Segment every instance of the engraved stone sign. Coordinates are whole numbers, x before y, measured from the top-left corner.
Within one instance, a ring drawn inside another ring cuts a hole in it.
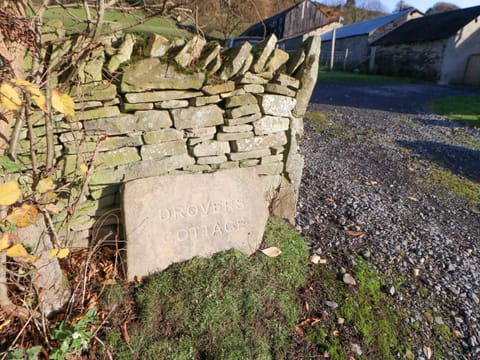
[[[264,197],[261,183],[253,167],[221,171],[210,174],[171,175],[140,179],[128,182],[124,185],[123,208],[127,246],[128,279],[145,276],[153,272],[163,270],[173,263],[187,260],[197,256],[208,256],[221,251],[235,248],[247,254],[253,253],[260,245],[268,216],[267,204]]]

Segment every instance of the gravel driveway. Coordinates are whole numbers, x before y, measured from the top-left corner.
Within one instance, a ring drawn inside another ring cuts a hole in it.
[[[388,274],[392,282],[386,286],[399,309],[407,313],[407,321],[419,327],[423,333],[423,341],[431,339],[435,358],[462,359],[480,359],[480,205],[461,198],[450,188],[433,181],[435,174],[450,174],[457,178],[480,182],[480,131],[445,121],[442,117],[428,113],[424,108],[425,102],[436,97],[472,94],[480,95],[480,91],[429,85],[393,84],[321,84],[317,86],[311,101],[310,111],[325,113],[327,122],[306,118],[303,146],[306,162],[300,194],[297,222],[313,251],[331,259],[331,263],[341,271],[349,271],[358,255],[362,256],[383,273]],[[452,343],[441,339],[434,344],[435,326],[446,324],[456,340]],[[418,343],[416,359],[425,358]],[[402,278],[401,286],[393,286]]]

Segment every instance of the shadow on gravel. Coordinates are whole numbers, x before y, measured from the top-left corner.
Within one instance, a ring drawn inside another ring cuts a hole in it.
[[[414,121],[416,121],[428,126],[435,126],[442,127],[455,128],[464,127],[466,126],[458,122],[439,119],[416,118],[415,118]]]
[[[396,142],[403,147],[411,150],[426,159],[434,161],[458,174],[466,177],[472,180],[480,182],[480,151],[458,146],[434,142],[428,141],[405,141],[401,140]]]

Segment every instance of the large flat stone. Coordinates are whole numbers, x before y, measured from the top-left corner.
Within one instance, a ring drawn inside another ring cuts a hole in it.
[[[236,141],[232,141],[231,145],[234,152],[239,152],[250,151],[268,148],[282,146],[287,143],[287,138],[284,132],[278,132],[265,136],[256,136],[252,138],[241,139]]]
[[[290,117],[292,109],[295,107],[296,102],[295,98],[280,95],[270,94],[263,95],[258,95],[259,102],[263,112],[265,115],[269,115],[285,117]]]
[[[146,145],[142,146],[141,150],[141,154],[142,160],[151,160],[162,159],[168,156],[185,154],[187,153],[185,141],[183,140],[176,140],[174,141],[164,142],[150,145]]]
[[[191,128],[200,128],[223,124],[223,113],[221,109],[216,105],[209,105],[201,107],[180,109],[175,109],[171,110],[172,115],[174,120],[175,128],[179,130]]]
[[[137,93],[129,93],[125,95],[126,100],[130,103],[140,103],[157,102],[171,100],[175,100],[195,98],[204,94],[202,92],[194,91],[170,90],[166,90],[164,91],[157,91]]]
[[[162,89],[200,89],[204,83],[205,77],[205,73],[189,73],[182,71],[178,71],[175,66],[162,62],[157,58],[149,58],[138,61],[126,68],[123,74],[121,85],[121,92],[139,92],[147,90]]]
[[[272,116],[265,116],[253,123],[255,135],[264,135],[276,132],[287,131],[289,127],[290,122],[289,118],[280,117]]]
[[[124,186],[124,195],[122,200],[127,244],[127,256],[128,278],[142,277],[164,269],[174,263],[184,261],[197,256],[209,256],[217,252],[235,248],[247,254],[253,253],[261,243],[268,215],[268,209],[264,199],[262,185],[254,169],[233,169],[207,174],[202,174],[154,177],[127,182]]]

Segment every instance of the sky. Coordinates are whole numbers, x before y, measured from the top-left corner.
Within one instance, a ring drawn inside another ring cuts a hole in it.
[[[405,0],[406,3],[410,4],[421,11],[424,12],[434,4],[441,0],[413,0],[411,1]],[[453,3],[457,5],[462,8],[470,7],[475,6],[480,6],[480,0],[444,0],[447,2]],[[399,0],[380,0],[387,8],[391,12],[394,8],[398,1]]]

